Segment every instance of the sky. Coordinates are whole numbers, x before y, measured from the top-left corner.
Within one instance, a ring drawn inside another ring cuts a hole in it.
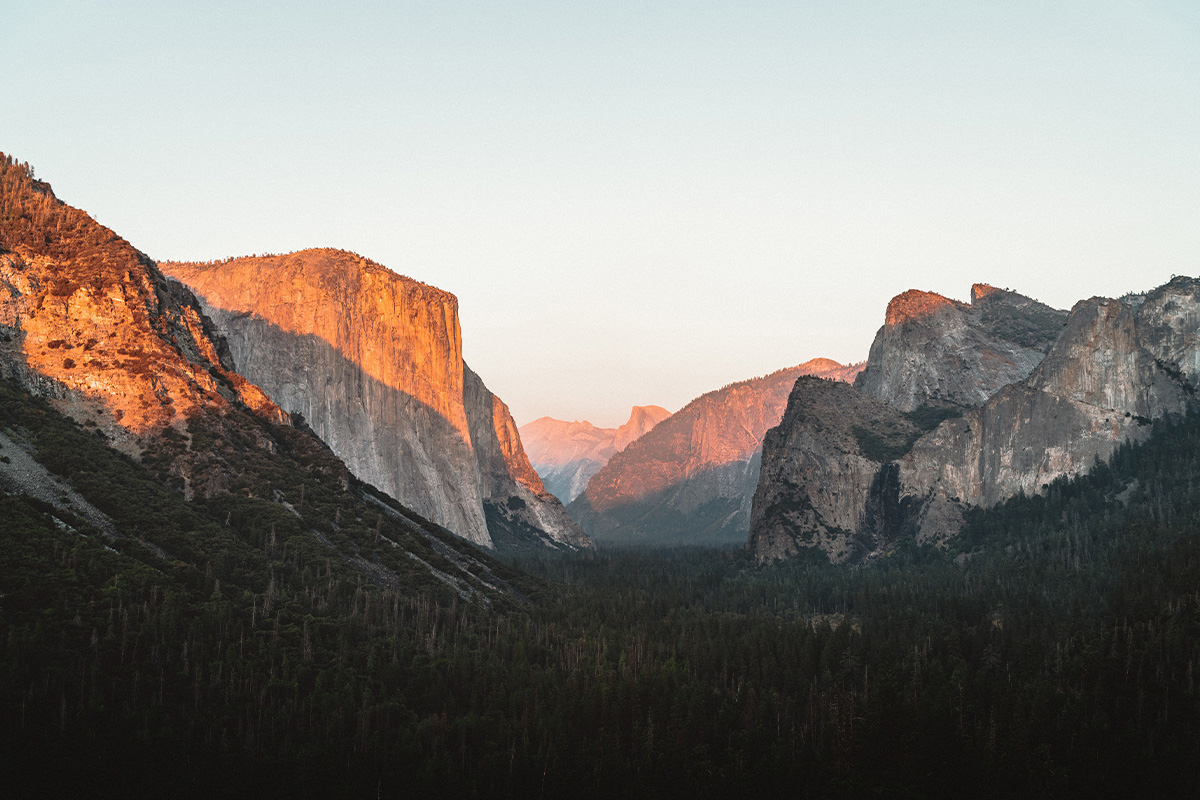
[[[458,295],[466,360],[523,424],[543,415],[615,427],[636,403],[677,409],[702,392],[818,357],[862,361],[892,295],[917,287],[966,301],[974,281],[1010,288],[1065,309],[1081,298],[1151,288],[1178,274],[1200,275],[1200,2],[1178,2],[651,2],[169,2],[18,0],[5,4],[0,34],[0,150],[30,164],[57,192],[157,260],[200,260],[319,247],[342,247]]]

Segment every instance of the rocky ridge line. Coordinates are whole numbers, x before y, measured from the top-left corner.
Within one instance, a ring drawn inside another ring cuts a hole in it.
[[[842,380],[853,379],[861,365],[843,365],[825,358],[814,360],[755,379],[734,383],[695,399],[616,455],[591,478],[584,493],[569,505],[569,511],[596,540],[630,544],[716,544],[744,542],[748,533],[752,498],[758,482],[761,449],[766,431],[778,423],[793,385],[801,375],[819,374]]]
[[[952,301],[914,304],[911,292],[893,303],[854,396],[820,406],[827,389],[798,381],[780,426],[768,435],[761,480],[755,495],[750,545],[761,562],[783,557],[802,547],[817,546],[836,562],[883,552],[898,536],[913,535],[922,543],[944,543],[960,530],[964,506],[988,507],[1020,493],[1040,493],[1055,479],[1084,472],[1096,459],[1107,459],[1121,442],[1146,438],[1150,419],[1194,408],[1200,369],[1200,280],[1180,277],[1130,303],[1097,297],[1077,303],[1061,326],[1037,301],[977,284],[970,309]],[[985,354],[1013,344],[1035,353],[1046,345],[1046,355],[1021,379],[1003,383],[1014,362],[983,359],[963,344],[975,341]],[[957,386],[962,402],[1000,382],[985,401],[970,407],[932,407],[929,402],[947,399],[929,388]],[[859,408],[866,390],[885,397],[894,416],[889,422],[879,407]],[[903,421],[918,427],[905,437],[887,437]],[[959,333],[972,324],[985,336]],[[963,377],[963,363],[982,365]],[[861,458],[876,462],[874,470],[864,469]],[[890,384],[878,379],[886,374],[899,378]],[[928,311],[917,316],[909,312],[915,305]],[[950,345],[937,340],[948,329]],[[973,322],[967,312],[980,310]]]

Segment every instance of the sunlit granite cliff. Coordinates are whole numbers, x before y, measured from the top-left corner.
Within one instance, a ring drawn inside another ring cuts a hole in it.
[[[778,423],[793,384],[800,375],[825,375],[844,381],[853,379],[861,365],[842,365],[827,359],[818,359],[759,378],[735,383],[698,397],[617,454],[591,478],[584,493],[569,505],[570,512],[597,541],[617,544],[726,543],[746,541],[751,500],[758,481],[760,453],[765,432]]]
[[[591,543],[546,490],[529,464],[508,410],[463,363],[457,299],[450,293],[398,275],[376,263],[344,251],[317,248],[281,256],[250,257],[205,264],[163,263],[163,270],[192,288],[228,343],[237,369],[265,390],[283,409],[300,414],[359,477],[469,540],[487,546],[537,542],[553,547],[588,547]]]
[[[762,474],[752,512],[750,546],[760,561],[780,558],[802,547],[817,546],[835,561],[866,557],[886,549],[898,536],[911,535],[925,543],[940,543],[959,532],[964,506],[989,506],[1020,493],[1040,493],[1056,478],[1077,474],[1110,455],[1121,442],[1147,437],[1151,419],[1194,408],[1200,371],[1200,280],[1180,278],[1128,301],[1097,298],[1077,302],[1044,355],[1024,376],[1008,381],[1015,359],[999,357],[994,336],[963,350],[914,336],[900,347],[879,346],[889,327],[881,330],[864,375],[920,376],[920,380],[896,381],[899,391],[880,390],[887,383],[860,381],[854,393],[830,402],[831,388],[798,381],[781,424],[765,438]],[[1035,351],[1051,336],[1054,314],[1014,294],[994,310],[992,329],[1030,328],[1026,351]],[[991,371],[978,367],[962,379],[963,364],[990,364],[1001,365]],[[940,337],[944,328],[929,326],[919,330],[929,339]],[[991,391],[981,403],[967,402],[983,391]],[[982,304],[977,286],[974,307]],[[914,360],[912,353],[935,354]],[[861,406],[868,393],[873,404]]]
[[[24,601],[11,602],[14,582],[58,607],[68,593],[87,609],[106,591],[156,603],[188,627],[187,607],[225,614],[242,602],[266,626],[272,601],[276,635],[281,614],[325,614],[332,603],[316,600],[311,588],[319,574],[328,593],[346,585],[355,596],[406,598],[452,596],[466,604],[526,602],[525,597],[494,570],[501,565],[395,501],[359,481],[326,445],[234,369],[228,347],[189,289],[166,277],[153,261],[84,212],[58,201],[46,182],[34,180],[31,168],[0,153],[0,486],[6,512],[3,551],[10,557],[3,566],[4,616],[30,612]],[[498,430],[495,459],[513,459],[515,430],[506,410],[479,385],[474,391],[489,410],[482,424]],[[64,568],[39,574],[51,549],[63,552]],[[65,536],[61,541],[46,538],[46,531]],[[21,514],[22,504],[38,514]]]
[[[520,434],[531,463],[541,476],[548,490],[565,502],[569,502],[582,493],[591,477],[610,460],[612,456],[646,433],[671,414],[665,408],[650,406],[633,406],[628,422],[616,428],[599,428],[587,421],[568,422],[547,417],[543,417],[520,427]]]
[[[277,422],[287,418],[259,389],[234,372],[223,342],[211,332],[192,294],[167,280],[149,258],[80,210],[58,200],[47,183],[33,179],[31,171],[0,154],[0,373],[15,380],[32,393],[51,399],[57,407],[80,422],[100,431],[125,452],[140,453],[147,439],[170,429],[185,437],[187,420],[198,415],[223,415],[234,409],[249,410]],[[186,463],[175,467],[183,479],[191,479]]]

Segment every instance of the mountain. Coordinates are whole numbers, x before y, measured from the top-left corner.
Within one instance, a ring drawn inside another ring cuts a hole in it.
[[[5,195],[0,201],[0,365],[5,375],[36,395],[53,399],[56,406],[78,420],[88,422],[129,452],[139,452],[144,439],[169,429],[182,430],[191,416],[227,414],[236,409],[247,410],[278,423],[287,418],[258,388],[233,371],[222,342],[215,336],[192,294],[167,282],[153,261],[83,212],[58,201],[48,183],[32,179],[32,170],[4,155],[0,160]]]
[[[592,545],[530,466],[508,408],[463,361],[457,300],[452,294],[400,275],[360,256],[341,250],[318,249],[277,256],[236,258],[213,263],[162,263],[163,270],[191,288],[229,346],[235,367],[288,412],[300,414],[357,475],[419,513],[482,546],[586,548]]]
[[[887,308],[885,322],[874,339],[866,365],[854,382],[857,389],[904,412],[926,405],[975,407],[981,404],[1001,387],[1025,378],[1039,364],[1065,324],[1067,314],[1019,294],[978,283],[972,287],[972,303],[964,304],[931,292],[910,290],[892,299]]]
[[[570,504],[569,511],[598,542],[621,544],[714,544],[746,541],[751,501],[758,480],[760,453],[765,432],[779,421],[793,385],[801,375],[828,376],[841,381],[852,379],[860,367],[823,359],[814,360],[758,378],[732,384],[695,399],[616,455],[590,479],[585,491]]]
[[[581,493],[592,476],[607,463],[612,456],[643,435],[671,414],[665,409],[652,405],[633,407],[628,421],[617,428],[599,428],[586,421],[567,422],[548,417],[542,417],[520,427],[519,431],[531,464],[541,477],[549,491],[567,504]]]
[[[990,507],[1012,496],[1041,492],[1058,478],[1077,475],[1110,456],[1122,442],[1145,439],[1151,419],[1182,414],[1196,405],[1195,388],[1200,380],[1200,280],[1180,277],[1148,293],[1121,300],[1094,298],[1077,303],[1059,327],[1045,307],[1019,296],[1004,297],[991,316],[992,337],[971,335],[972,346],[944,345],[945,326],[908,323],[901,346],[894,345],[893,306],[910,307],[911,292],[889,304],[889,321],[878,335],[855,395],[827,402],[828,388],[798,381],[779,427],[766,436],[761,479],[754,500],[749,544],[759,560],[773,560],[814,545],[835,561],[880,553],[901,536],[912,535],[921,543],[942,544],[959,532],[967,507]],[[1027,355],[1045,345],[1056,327],[1059,331],[1041,359],[1021,378],[1009,381],[1016,360],[998,356],[996,329],[1021,331]],[[961,330],[953,316],[962,309],[936,303],[955,330]],[[860,404],[863,394],[877,402],[868,413]],[[936,406],[949,400],[973,407]],[[991,391],[983,403],[965,402]],[[886,374],[900,377],[890,383],[878,379]],[[852,434],[830,437],[830,429]],[[849,457],[859,468],[844,468]]]
[[[228,349],[189,291],[165,277],[152,260],[85,213],[58,200],[47,183],[35,180],[29,167],[0,154],[0,377],[4,377],[0,438],[0,494],[21,497],[60,530],[97,541],[139,574],[165,569],[185,584],[203,575],[224,581],[232,599],[243,589],[263,591],[281,567],[273,562],[289,551],[287,571],[322,568],[332,577],[410,594],[430,588],[486,603],[504,597],[503,582],[479,578],[501,568],[419,515],[356,480],[332,452],[233,369]]]
[[[870,549],[882,532],[893,526],[895,513],[879,505],[891,473],[881,467],[882,453],[907,450],[920,433],[918,426],[901,412],[847,384],[801,376],[791,392],[780,424],[770,429],[764,437],[760,478],[753,495],[748,544],[760,562],[791,555],[800,547],[817,547],[836,562],[849,560]]]

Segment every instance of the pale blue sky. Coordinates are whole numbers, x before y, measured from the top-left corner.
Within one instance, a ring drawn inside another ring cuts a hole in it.
[[[619,425],[635,402],[677,408],[704,391],[816,357],[862,360],[891,295],[915,287],[965,299],[974,280],[1008,286],[1064,308],[1081,297],[1147,288],[1178,274],[1200,274],[1200,4],[1193,2],[905,2],[217,3],[18,0],[2,13],[0,149],[33,164],[59,193],[157,259],[200,259],[324,246],[348,248],[459,296],[467,360],[523,423],[542,415]]]

